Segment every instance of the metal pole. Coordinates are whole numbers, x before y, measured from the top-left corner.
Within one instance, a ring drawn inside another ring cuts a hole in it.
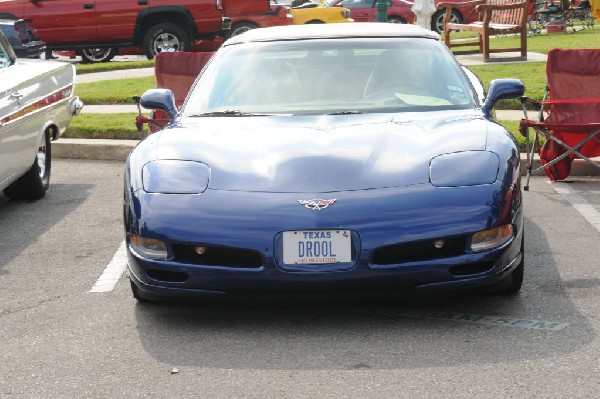
[[[388,4],[388,0],[377,0],[377,21],[380,22],[386,22],[388,21],[387,16]]]

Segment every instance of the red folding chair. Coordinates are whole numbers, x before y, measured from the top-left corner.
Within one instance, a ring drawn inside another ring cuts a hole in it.
[[[530,175],[544,169],[551,180],[563,180],[568,177],[573,159],[578,157],[600,169],[600,160],[590,159],[600,156],[600,49],[552,49],[548,54],[546,70],[547,76],[547,85],[543,100],[539,102],[526,97],[521,98],[525,119],[521,119],[520,130],[526,138],[527,164],[527,177],[524,189],[528,191]],[[540,149],[541,166],[533,170],[534,154],[540,143],[540,137],[546,137],[546,142]],[[527,104],[533,104],[539,109],[537,121],[529,120],[527,113]],[[533,129],[535,133],[533,143],[530,143],[529,128]]]
[[[161,52],[156,55],[155,62],[155,75],[157,82],[157,87],[169,89],[173,92],[175,98],[175,102],[178,107],[182,105],[188,93],[196,78],[215,52]],[[150,133],[153,133],[163,128],[170,122],[170,118],[161,110],[154,110],[150,117],[144,116],[140,110],[135,122],[138,131],[143,132],[143,125],[148,124]],[[139,109],[139,97],[133,97],[138,104]]]

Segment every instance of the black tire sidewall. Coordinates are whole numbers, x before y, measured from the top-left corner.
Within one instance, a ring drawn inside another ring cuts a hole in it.
[[[112,48],[107,48],[108,52],[106,56],[101,60],[94,60],[87,57],[84,53],[84,51],[80,51],[80,55],[84,63],[100,63],[107,62],[111,60],[115,57],[116,53],[116,49]]]
[[[51,141],[50,132],[47,130],[45,133],[46,156],[45,161],[45,172],[44,176],[40,178],[40,182],[45,193],[49,187],[50,178],[51,172],[51,164],[52,166],[51,157]],[[38,178],[39,176],[39,166],[36,165],[38,160],[36,156],[35,164],[34,165],[38,171]]]
[[[42,198],[45,194],[49,187],[51,171],[51,144],[50,131],[46,130],[44,134],[44,142],[46,150],[45,167],[45,172],[43,176],[40,176],[40,172],[37,155],[32,165],[28,171],[4,190],[4,194],[9,198],[15,200],[36,200]]]
[[[440,34],[442,33],[443,29],[438,29],[438,21],[439,21],[441,25],[439,26],[443,26],[443,19],[445,15],[446,9],[442,9],[435,12],[432,17],[431,22],[431,30]],[[462,23],[463,19],[459,12],[455,10],[452,10],[452,15],[456,17],[458,19],[459,23]]]
[[[392,23],[407,24],[407,21],[405,20],[401,17],[394,16],[390,16],[387,21],[388,23]],[[396,22],[391,22],[394,21]]]
[[[190,39],[188,33],[183,29],[172,23],[162,23],[153,26],[145,33],[143,44],[144,51],[148,59],[152,59],[155,57],[154,48],[154,44],[159,35],[166,33],[172,34],[178,38],[180,45],[179,51],[189,51],[191,47]]]
[[[234,24],[231,28],[227,33],[227,38],[233,37],[245,32],[248,30],[254,29],[258,28],[258,26],[251,23],[245,22],[239,22],[241,23]],[[246,30],[243,30],[245,31],[238,33],[234,33],[241,28],[250,28]]]

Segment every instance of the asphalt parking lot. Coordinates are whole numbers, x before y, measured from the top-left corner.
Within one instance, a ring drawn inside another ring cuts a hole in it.
[[[130,294],[126,275],[117,271],[125,265],[120,253],[123,237],[121,222],[123,163],[79,160],[55,160],[51,187],[46,199],[30,203],[12,202],[0,196],[0,223],[3,231],[0,243],[0,341],[3,349],[0,365],[0,398],[214,397],[219,398],[309,397],[320,398],[481,398],[500,397],[523,398],[593,398],[600,390],[600,289],[599,250],[600,178],[573,177],[566,183],[549,183],[543,175],[532,178],[531,190],[525,194],[526,228],[526,278],[522,292],[515,297],[484,295],[363,302],[201,304],[137,305]],[[109,268],[117,274],[108,290],[93,290]]]

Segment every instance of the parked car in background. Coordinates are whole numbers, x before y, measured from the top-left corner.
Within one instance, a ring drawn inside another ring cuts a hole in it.
[[[190,51],[215,51],[220,47],[225,39],[242,33],[249,30],[262,27],[288,25],[293,23],[293,18],[287,7],[280,5],[271,5],[271,10],[267,13],[252,14],[235,16],[231,17],[232,27],[224,37],[216,37],[210,40],[199,40],[193,41],[190,47]],[[80,56],[83,63],[92,63],[107,62],[118,55],[144,55],[143,49],[132,47],[124,47],[116,48],[98,47],[96,48],[88,48],[75,51],[60,51],[59,54],[73,58]]]
[[[236,15],[231,17],[231,29],[227,30],[225,34],[208,40],[198,40],[192,41],[189,51],[213,51],[218,49],[225,39],[242,33],[249,30],[262,27],[288,25],[293,23],[293,18],[286,7],[276,5],[271,7],[270,11],[265,13]],[[74,58],[79,55],[84,63],[91,63],[108,62],[118,55],[140,55],[144,54],[143,49],[132,47],[98,47],[94,48],[88,48],[67,52],[63,51],[61,54]]]
[[[456,23],[469,23],[473,22],[478,19],[478,14],[475,10],[475,4],[471,7],[461,8],[453,8],[451,16],[451,22]],[[438,10],[432,15],[431,26],[431,30],[441,33],[443,31],[444,25],[445,9]],[[449,0],[450,2],[457,3],[464,3],[471,0]],[[447,0],[435,0],[435,4],[444,1],[449,1]]]
[[[142,302],[173,296],[233,297],[247,294],[318,297],[329,294],[364,295],[370,293],[398,294],[466,290],[513,293],[520,290],[524,274],[523,209],[518,146],[511,134],[494,120],[492,113],[497,100],[522,97],[525,86],[517,79],[494,79],[484,97],[482,83],[458,63],[437,34],[414,25],[359,23],[353,24],[298,25],[253,30],[227,40],[198,76],[181,109],[168,89],[152,89],[141,95],[142,106],[163,110],[170,120],[167,127],[143,140],[129,155],[125,168],[123,221],[126,234],[129,275],[134,297]]]
[[[118,0],[1,0],[0,5],[0,18],[30,18],[42,38],[52,50],[71,50],[104,49],[105,59],[113,57],[118,47],[137,47],[143,49],[148,58],[153,58],[156,53],[163,51],[188,51],[195,39],[211,39],[218,36],[225,36],[231,25],[231,16],[266,14],[270,12],[269,0]],[[91,58],[98,59],[100,54],[97,50],[91,53]]]
[[[18,58],[38,58],[44,51],[46,47],[46,43],[40,39],[30,20],[26,19],[12,20],[0,19],[0,29],[10,44],[15,53]]]
[[[326,0],[325,4],[333,7],[338,6],[344,7],[350,9],[354,21],[359,22],[377,22],[378,18],[377,13],[377,0]],[[405,0],[388,0],[388,9],[387,14],[389,23],[405,23],[413,24],[415,21],[415,16],[411,9],[413,3]]]
[[[73,65],[60,62],[17,58],[4,34],[0,33],[0,90],[3,94],[0,98],[0,188],[8,198],[15,199],[34,200],[43,197],[48,189],[51,169],[51,142],[59,138],[64,131],[74,115],[78,114],[84,104],[74,95],[75,83],[75,69]]]
[[[353,19],[357,22],[377,22],[377,4],[378,0],[320,0],[324,3],[333,6],[342,6],[351,9]],[[413,1],[403,0],[388,0],[388,22],[397,23],[414,23],[416,18],[411,9],[414,3]],[[459,23],[463,22],[468,23],[475,21],[478,15],[473,7],[452,10],[452,22]],[[432,16],[431,23],[431,30],[440,33],[443,31],[445,9],[436,11]],[[458,3],[463,3],[471,0],[449,0]],[[444,0],[435,0],[436,4]]]
[[[274,4],[270,4],[270,11],[265,13],[253,14],[230,15],[232,24],[231,29],[226,34],[226,39],[252,29],[273,26],[279,26],[293,24],[293,16],[285,6]]]
[[[296,0],[273,0],[272,3],[277,4],[282,4],[290,8],[294,24],[335,23],[350,22],[354,22],[351,16],[351,12],[347,8],[339,7],[331,7],[325,4],[318,3],[318,0],[304,0],[300,1]]]

